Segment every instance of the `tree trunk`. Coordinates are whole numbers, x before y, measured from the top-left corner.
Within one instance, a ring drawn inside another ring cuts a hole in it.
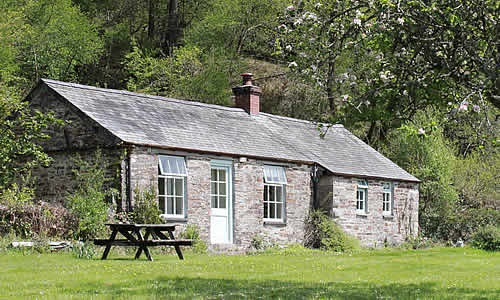
[[[167,52],[169,55],[172,54],[173,48],[177,45],[179,33],[178,10],[178,0],[169,0],[169,4],[168,9],[169,10],[168,17],[168,22],[167,45]]]
[[[148,38],[150,42],[152,42],[154,38],[155,30],[155,14],[154,16],[155,10],[155,4],[156,0],[149,0],[148,17]]]
[[[327,95],[330,112],[331,115],[335,117],[336,113],[336,107],[333,90],[332,86],[333,86],[334,82],[335,62],[336,61],[330,59],[328,63],[327,91]]]

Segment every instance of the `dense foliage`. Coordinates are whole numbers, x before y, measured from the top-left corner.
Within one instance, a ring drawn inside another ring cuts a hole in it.
[[[493,0],[402,1],[398,0],[254,0],[5,0],[0,2],[0,194],[11,195],[14,183],[29,187],[29,172],[32,168],[49,163],[50,159],[37,144],[47,127],[58,122],[53,116],[27,110],[22,100],[41,77],[227,105],[231,105],[231,88],[240,82],[239,73],[245,71],[256,73],[256,83],[263,88],[262,111],[316,121],[341,122],[357,135],[423,181],[420,187],[420,224],[422,233],[429,237],[448,240],[469,239],[478,229],[490,224],[498,227],[500,162],[499,146],[500,96],[499,60],[500,2]],[[104,191],[96,189],[94,195],[80,193],[67,198],[76,203],[88,197],[103,198]],[[91,237],[93,229],[86,233],[83,225],[81,235]],[[104,207],[86,208],[95,212],[104,211]]]
[[[305,221],[305,241],[304,243],[306,247],[323,249],[325,250],[339,252],[353,251],[359,248],[359,241],[352,237],[342,230],[340,226],[334,221],[324,212],[320,210],[314,210],[310,212]]]
[[[87,240],[95,238],[99,234],[104,233],[105,228],[105,224],[108,219],[110,206],[106,198],[111,194],[112,190],[106,190],[105,186],[107,179],[102,168],[103,162],[101,153],[99,149],[93,162],[87,161],[78,156],[73,160],[79,168],[73,170],[77,184],[75,192],[71,194],[67,195],[66,203],[68,207],[78,219],[78,227],[74,235],[76,239]]]

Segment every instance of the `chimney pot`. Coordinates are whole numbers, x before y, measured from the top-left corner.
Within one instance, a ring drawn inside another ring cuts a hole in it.
[[[262,91],[260,87],[253,85],[252,80],[253,73],[242,73],[242,86],[237,86],[232,89],[235,96],[235,106],[241,108],[245,109],[249,114],[258,114],[260,109],[260,103],[259,105],[261,91]]]

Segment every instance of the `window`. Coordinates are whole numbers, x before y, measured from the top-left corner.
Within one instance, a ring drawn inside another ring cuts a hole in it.
[[[285,186],[287,182],[284,168],[277,166],[264,166],[264,220],[271,221],[278,221],[285,222]]]
[[[383,184],[383,214],[386,215],[391,215],[392,213],[392,188],[391,183],[386,182],[386,183]]]
[[[211,167],[211,208],[227,208],[228,183],[228,173],[226,168],[222,167]]]
[[[187,171],[184,157],[169,156],[161,155],[159,157],[159,168],[158,191],[159,207],[165,217],[169,218],[186,218],[186,183]]]
[[[362,213],[363,214],[367,213],[367,195],[368,185],[366,180],[359,180],[358,183],[357,187],[356,200],[357,198],[356,205],[356,209],[358,213]]]

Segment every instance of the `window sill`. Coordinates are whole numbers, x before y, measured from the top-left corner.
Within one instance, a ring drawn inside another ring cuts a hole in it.
[[[284,221],[276,220],[264,220],[264,225],[277,226],[286,226],[286,223]]]
[[[385,214],[383,215],[383,219],[392,220],[394,219],[394,216],[393,215]]]
[[[368,213],[364,212],[361,212],[357,211],[356,214],[356,216],[364,218],[368,217]]]

